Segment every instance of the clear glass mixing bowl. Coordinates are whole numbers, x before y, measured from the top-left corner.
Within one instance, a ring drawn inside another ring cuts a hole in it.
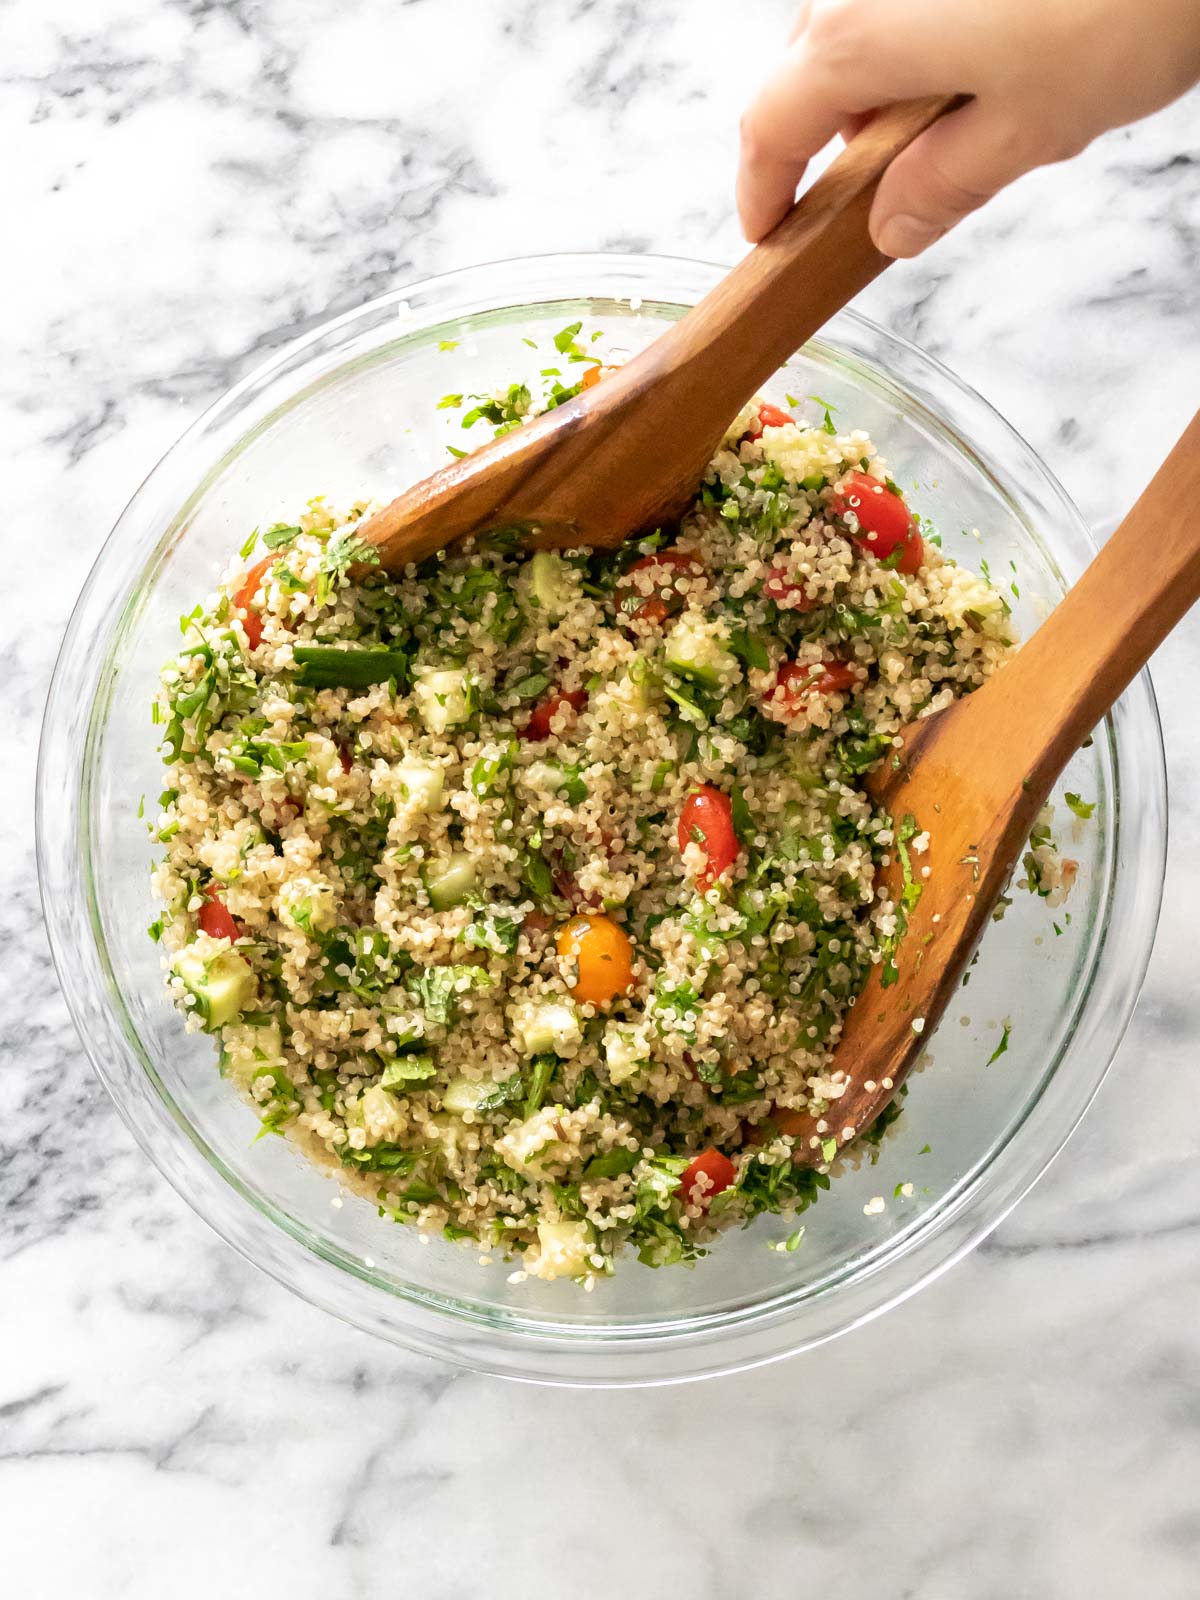
[[[211,1040],[185,1034],[163,991],[159,952],[149,938],[151,845],[137,813],[163,786],[148,711],[158,666],[179,644],[178,624],[250,529],[286,515],[311,494],[384,496],[445,460],[458,417],[435,406],[444,392],[485,390],[545,360],[525,346],[582,317],[614,346],[635,351],[714,284],[720,269],[683,260],[597,255],[528,259],[457,272],[397,291],[327,324],[274,356],[199,419],[146,479],[104,547],[70,621],[47,708],[39,776],[39,855],[45,910],[60,979],[86,1050],[136,1137],[175,1188],[233,1245],[296,1293],[361,1327],[424,1352],[517,1378],[605,1384],[671,1381],[743,1367],[813,1346],[895,1304],[944,1269],[992,1229],[1053,1159],[1096,1091],[1129,1019],[1151,950],[1163,875],[1166,808],[1163,753],[1151,685],[1143,674],[1073,764],[1062,785],[1098,802],[1093,822],[1079,828],[1061,805],[1057,817],[1081,866],[1067,919],[1024,892],[988,933],[968,986],[935,1035],[900,1120],[872,1163],[843,1176],[805,1217],[806,1233],[794,1252],[773,1249],[795,1225],[773,1217],[726,1238],[694,1269],[649,1270],[631,1258],[589,1295],[570,1282],[509,1284],[506,1266],[480,1267],[476,1253],[381,1221],[368,1203],[346,1195],[279,1138],[252,1143],[256,1120],[217,1073]],[[822,395],[844,421],[868,428],[916,505],[940,527],[947,552],[1018,585],[1011,604],[1028,633],[1093,553],[1080,516],[1038,458],[983,400],[913,346],[846,312],[779,374],[773,397]],[[1006,1022],[1012,1025],[1009,1049],[989,1064]],[[888,1200],[882,1214],[863,1213],[874,1195]]]

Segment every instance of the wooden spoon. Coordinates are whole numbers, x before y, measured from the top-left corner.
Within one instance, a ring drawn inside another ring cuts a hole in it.
[[[898,104],[881,113],[853,140],[777,227],[684,317],[605,381],[416,484],[362,524],[359,535],[379,547],[381,564],[394,572],[467,535],[502,528],[520,527],[529,547],[616,546],[630,536],[673,522],[685,509],[734,416],[801,345],[890,262],[871,244],[866,221],[878,180],[894,156],[939,117],[963,102],[963,97],[940,97]]]
[[[874,966],[844,1025],[833,1063],[849,1081],[823,1118],[779,1110],[776,1125],[800,1140],[796,1159],[817,1166],[869,1125],[890,1100],[940,1017],[1022,852],[1033,822],[1065,764],[1174,626],[1200,596],[1200,418],[1198,413],[1137,503],[1083,576],[1019,652],[977,691],[902,731],[903,747],[866,779],[866,788],[898,821],[907,816],[930,834],[929,853],[911,858],[921,892],[895,956],[897,979],[884,987],[882,966]],[[904,877],[896,860],[889,878],[895,895]]]

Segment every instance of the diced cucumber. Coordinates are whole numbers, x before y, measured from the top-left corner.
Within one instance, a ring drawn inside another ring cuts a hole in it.
[[[659,685],[652,673],[645,658],[638,656],[633,659],[627,671],[610,682],[607,688],[608,697],[616,706],[622,716],[638,717],[651,709],[658,699]]]
[[[326,736],[313,733],[306,738],[307,747],[306,758],[309,769],[318,783],[326,787],[335,787],[343,775],[342,753],[334,740]]]
[[[435,1140],[442,1156],[448,1161],[452,1161],[456,1158],[460,1137],[465,1131],[464,1125],[454,1116],[439,1113],[428,1120],[426,1127]]]
[[[442,1103],[444,1110],[457,1116],[467,1112],[474,1112],[482,1101],[496,1089],[496,1084],[490,1079],[478,1081],[456,1076],[448,1085],[442,1095]]]
[[[510,1124],[496,1144],[496,1149],[508,1166],[517,1171],[523,1171],[559,1145],[557,1120],[562,1107],[550,1106],[543,1108],[524,1120]]]
[[[514,1026],[515,1043],[528,1057],[548,1052],[567,1056],[577,1048],[582,1038],[580,1022],[574,1007],[568,1001],[548,1000],[527,1008],[518,1018]]]
[[[411,1086],[434,1076],[437,1070],[435,1060],[430,1053],[400,1055],[386,1065],[383,1071],[379,1085],[382,1089],[404,1092]]]
[[[412,760],[407,760],[395,765],[393,773],[399,800],[413,811],[428,812],[438,807],[442,801],[444,789],[443,769],[440,765]]]
[[[667,637],[665,647],[665,660],[669,666],[707,686],[715,688],[732,679],[738,671],[736,660],[720,632],[714,632],[709,625],[685,617],[676,624]]]
[[[638,1038],[636,1031],[630,1026],[614,1023],[605,1030],[603,1044],[606,1064],[610,1081],[616,1085],[634,1077],[640,1068],[648,1064],[648,1056],[645,1041]]]
[[[247,961],[234,950],[227,949],[206,957],[192,945],[179,952],[173,963],[173,970],[196,1001],[194,1010],[208,1030],[215,1030],[230,1022],[249,1006],[257,991],[256,978]]]
[[[474,891],[476,884],[476,871],[473,857],[463,852],[457,852],[444,861],[432,864],[425,870],[425,884],[433,907],[437,910],[446,910],[461,903]]]
[[[593,1270],[589,1258],[592,1248],[592,1232],[588,1222],[563,1220],[558,1222],[543,1221],[537,1224],[539,1247],[534,1272],[535,1276],[544,1279],[585,1276]]]
[[[555,621],[566,613],[579,595],[577,575],[558,552],[548,550],[535,552],[528,564],[529,592],[539,610]]]
[[[413,686],[413,697],[419,717],[429,732],[438,734],[467,721],[470,715],[468,673],[462,668],[424,669],[416,675]]]
[[[311,938],[332,928],[337,923],[337,900],[331,884],[314,879],[296,879],[284,884],[280,890],[278,904],[281,918],[306,934]]]

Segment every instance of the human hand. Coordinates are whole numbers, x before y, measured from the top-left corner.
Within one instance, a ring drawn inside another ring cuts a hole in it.
[[[971,103],[934,123],[892,162],[880,182],[870,213],[870,232],[877,248],[890,257],[915,256],[1008,183],[1033,168],[1077,154],[1098,134],[1162,108],[1200,78],[1200,0],[933,0],[842,0],[823,6],[807,0],[793,28],[787,53],[742,119],[737,201],[743,233],[751,242],[761,239],[788,211],[807,163],[837,132],[851,139],[875,108],[899,100],[952,92],[972,94]]]

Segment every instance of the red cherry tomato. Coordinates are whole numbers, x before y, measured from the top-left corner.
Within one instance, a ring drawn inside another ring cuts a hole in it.
[[[750,440],[761,439],[765,427],[777,427],[792,424],[795,420],[791,414],[770,403],[763,403],[759,408],[755,418],[746,432],[745,437]]]
[[[736,1167],[728,1157],[714,1147],[710,1147],[693,1159],[682,1175],[678,1195],[685,1207],[699,1207],[704,1210],[715,1195],[730,1187],[736,1177]],[[702,1176],[707,1181],[697,1193],[697,1180]]]
[[[712,786],[704,785],[691,792],[684,801],[681,809],[677,833],[678,846],[682,855],[689,844],[699,843],[707,858],[705,868],[697,877],[697,886],[703,893],[734,863],[740,851],[733,824],[730,797]]]
[[[274,554],[269,554],[250,568],[233,597],[233,608],[239,613],[249,646],[253,649],[258,647],[262,634],[262,620],[260,614],[249,609],[251,602],[258,592],[262,578],[277,559]]]
[[[782,609],[806,612],[819,608],[821,602],[809,596],[805,583],[794,580],[786,567],[777,566],[772,568],[763,584],[763,594]]]
[[[683,608],[685,596],[677,586],[678,579],[701,575],[705,569],[698,558],[676,548],[668,548],[639,559],[629,567],[617,591],[618,612],[623,616],[646,622],[660,623]],[[632,575],[641,573],[651,573],[651,584],[628,582]],[[646,590],[651,585],[654,591],[647,596]]]
[[[877,479],[865,473],[855,472],[846,476],[831,502],[831,509],[842,519],[853,513],[859,526],[852,537],[884,562],[900,547],[901,554],[894,564],[897,571],[910,575],[919,571],[924,558],[923,542],[914,516],[900,496]]]
[[[240,936],[241,930],[238,924],[219,899],[210,894],[198,915],[199,930],[213,938],[226,938],[235,942]]]
[[[533,741],[542,741],[552,737],[551,723],[564,707],[569,707],[575,716],[584,709],[589,698],[585,690],[569,691],[552,691],[534,706],[524,727],[520,731],[523,738]],[[565,720],[568,724],[574,720],[573,716]]]
[[[809,697],[847,691],[859,682],[859,674],[846,663],[834,660],[815,663],[784,662],[777,671],[774,684],[763,705],[763,712],[776,720],[786,722],[803,714]]]

